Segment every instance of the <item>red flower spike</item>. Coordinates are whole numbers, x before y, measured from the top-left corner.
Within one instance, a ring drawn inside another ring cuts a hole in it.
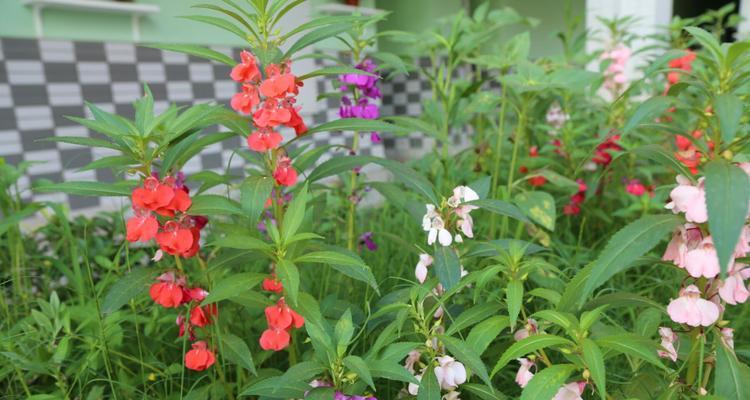
[[[286,73],[277,75],[270,76],[260,84],[260,91],[262,95],[271,98],[278,98],[283,97],[287,94],[297,94],[298,91],[296,83],[295,84],[296,79],[294,75],[290,73]]]
[[[289,122],[291,118],[291,113],[288,109],[283,107],[279,108],[279,104],[277,100],[272,98],[269,98],[264,101],[262,106],[253,114],[253,120],[256,125],[261,128],[268,127],[272,128],[282,124],[285,124]]]
[[[126,239],[131,242],[139,241],[143,242],[147,242],[154,238],[158,232],[159,226],[158,220],[146,210],[141,209],[135,212],[137,213],[127,221],[126,228]]]
[[[203,341],[199,341],[192,344],[192,349],[185,354],[185,364],[186,368],[197,371],[201,371],[205,370],[214,364],[215,360],[215,355],[211,351],[207,349],[206,343]]]
[[[294,129],[296,136],[300,136],[305,134],[308,129],[306,125],[296,109],[292,107],[288,109],[291,115],[289,121],[285,125],[290,128]]]
[[[174,190],[174,195],[172,199],[169,204],[154,211],[163,216],[173,217],[176,212],[184,212],[188,210],[192,203],[188,193],[184,190],[180,189]]]
[[[289,333],[285,330],[281,329],[269,328],[263,332],[261,336],[259,341],[260,345],[263,350],[267,350],[280,351],[284,349],[289,345],[291,338]]]

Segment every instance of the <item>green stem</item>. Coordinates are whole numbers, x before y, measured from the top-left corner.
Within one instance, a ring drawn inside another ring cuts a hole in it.
[[[518,154],[525,129],[526,118],[525,115],[525,108],[522,108],[518,116],[518,122],[513,136],[514,140],[511,162],[509,167],[508,176],[506,187],[506,191],[504,194],[504,200],[508,200],[512,198],[512,191],[516,166],[518,158]],[[503,217],[500,237],[504,237],[506,233],[508,222],[508,217]]]
[[[497,195],[501,161],[502,157],[501,154],[503,142],[504,132],[505,117],[507,106],[507,92],[503,88],[502,93],[501,106],[494,153],[493,156],[493,164],[491,180],[492,180],[491,189],[491,198],[496,199]],[[496,214],[492,213],[490,225],[490,234],[491,238],[494,238],[496,225]]]

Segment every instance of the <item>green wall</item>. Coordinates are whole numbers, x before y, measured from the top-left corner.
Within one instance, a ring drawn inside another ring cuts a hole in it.
[[[238,45],[242,43],[240,39],[215,27],[176,17],[207,12],[203,10],[190,9],[192,4],[205,3],[220,3],[220,0],[136,0],[137,3],[159,5],[161,13],[142,17],[140,24],[141,42],[159,42]],[[44,37],[80,40],[113,41],[132,41],[131,18],[130,14],[109,14],[101,12],[92,12],[77,10],[66,10],[49,8],[43,10],[42,15]],[[31,8],[22,4],[21,0],[0,0],[0,37],[35,37],[34,22]]]

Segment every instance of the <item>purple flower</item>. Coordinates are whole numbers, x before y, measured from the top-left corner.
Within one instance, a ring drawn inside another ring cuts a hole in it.
[[[380,135],[376,132],[371,132],[370,137],[371,141],[376,144],[380,143],[382,139],[381,139]]]
[[[368,231],[364,233],[359,237],[360,245],[363,244],[367,247],[368,250],[372,251],[376,251],[378,247],[376,243],[374,242],[373,237],[373,232]]]
[[[351,86],[355,86],[361,93],[363,97],[357,101],[357,104],[353,104],[349,96],[342,96],[339,111],[340,118],[351,118],[376,119],[380,116],[378,104],[370,103],[369,99],[377,99],[383,96],[376,84],[381,77],[354,73],[341,75],[339,79],[342,83],[341,90],[345,92],[349,92]],[[369,59],[365,59],[362,63],[357,64],[355,68],[372,74],[378,66]],[[379,143],[381,139],[377,132],[372,132],[370,137],[373,143]]]

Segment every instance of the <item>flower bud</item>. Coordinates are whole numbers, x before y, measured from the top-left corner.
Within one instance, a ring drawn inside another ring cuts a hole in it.
[[[589,380],[591,375],[589,370],[585,368],[582,374],[583,379],[587,381]]]

